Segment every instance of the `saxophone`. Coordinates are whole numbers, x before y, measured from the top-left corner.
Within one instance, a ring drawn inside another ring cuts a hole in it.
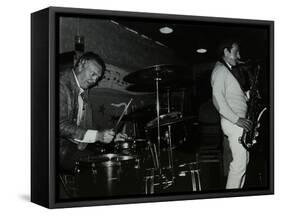
[[[261,125],[260,120],[262,116],[267,109],[267,108],[262,105],[261,101],[261,97],[258,90],[258,80],[260,69],[260,65],[257,65],[257,70],[254,78],[251,83],[251,88],[250,86],[249,94],[250,98],[248,102],[248,107],[247,111],[246,118],[252,121],[252,129],[249,131],[243,130],[243,135],[239,138],[239,142],[249,151],[257,142],[257,138],[259,135],[259,131],[258,131]]]

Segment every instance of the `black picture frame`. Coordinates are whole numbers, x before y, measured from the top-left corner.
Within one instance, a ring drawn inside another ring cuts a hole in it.
[[[274,21],[205,17],[145,13],[84,9],[54,7],[51,7],[35,12],[31,16],[31,201],[48,208],[57,208],[87,206],[117,204],[154,202],[178,200],[185,200],[256,195],[274,194]],[[111,19],[116,18],[139,20],[144,19],[159,20],[164,20],[168,22],[182,22],[199,23],[207,25],[210,23],[215,23],[219,25],[245,25],[265,28],[268,32],[268,77],[269,84],[268,89],[269,121],[268,166],[267,187],[248,190],[229,190],[206,192],[203,191],[188,193],[152,195],[148,196],[109,197],[98,199],[82,199],[62,200],[57,198],[58,186],[56,181],[57,171],[57,139],[59,131],[58,126],[58,104],[59,100],[56,93],[58,90],[58,81],[59,37],[59,23],[58,21],[60,17],[73,17]]]

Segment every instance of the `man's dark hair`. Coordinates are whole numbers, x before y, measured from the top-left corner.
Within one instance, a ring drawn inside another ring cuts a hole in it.
[[[76,69],[79,65],[80,64],[85,61],[89,61],[92,60],[97,62],[102,68],[102,76],[104,73],[106,68],[105,64],[103,60],[99,55],[92,52],[87,52],[85,53],[81,56],[80,57],[76,62],[74,66],[74,69]]]
[[[224,50],[225,48],[230,52],[232,48],[233,44],[238,44],[240,43],[236,40],[232,39],[227,39],[223,41],[219,44],[219,46],[217,50],[218,57],[221,58],[224,56]]]

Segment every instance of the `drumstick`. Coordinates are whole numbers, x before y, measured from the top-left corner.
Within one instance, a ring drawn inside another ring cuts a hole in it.
[[[127,111],[129,106],[131,103],[133,99],[131,98],[124,110],[120,117],[119,118],[114,128],[115,133],[116,132],[120,122],[122,119],[124,115]]]

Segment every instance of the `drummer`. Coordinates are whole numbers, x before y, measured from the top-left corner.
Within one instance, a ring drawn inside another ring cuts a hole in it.
[[[87,103],[89,89],[97,84],[103,77],[105,70],[105,64],[101,57],[91,52],[85,53],[78,59],[73,68],[66,70],[60,74],[59,85],[59,131],[60,141],[59,156],[60,168],[63,170],[73,170],[76,161],[80,158],[92,153],[87,146],[95,145],[97,142],[106,144],[116,140],[121,141],[127,138],[125,134],[116,133],[111,129],[99,131],[97,130],[93,130],[92,111],[90,103]]]

